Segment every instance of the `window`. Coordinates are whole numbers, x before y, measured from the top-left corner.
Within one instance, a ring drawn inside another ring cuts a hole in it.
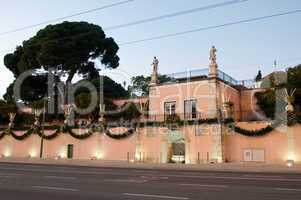
[[[184,101],[184,111],[185,119],[196,119],[197,117],[196,101],[197,100],[188,100]]]
[[[176,113],[176,102],[165,102],[164,107],[164,115],[166,116],[171,115],[175,115]]]

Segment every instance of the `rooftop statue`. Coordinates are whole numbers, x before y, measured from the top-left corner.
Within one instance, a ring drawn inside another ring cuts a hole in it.
[[[153,72],[157,73],[158,69],[159,61],[155,56],[152,64],[153,68]]]
[[[154,85],[158,83],[158,69],[159,61],[155,56],[152,64],[153,68],[153,71],[151,77],[151,84]]]
[[[210,51],[210,58],[211,64],[216,64],[216,56],[217,48],[216,50],[215,46],[212,46],[211,50]]]

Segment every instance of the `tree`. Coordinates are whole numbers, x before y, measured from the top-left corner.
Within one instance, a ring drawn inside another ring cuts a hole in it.
[[[146,76],[140,75],[142,76],[136,76],[131,79],[132,84],[133,85],[129,86],[129,91],[133,94],[139,96],[147,96],[149,93],[149,85],[151,81],[151,77],[150,76]],[[172,78],[169,77],[165,75],[159,75],[158,77],[159,83],[163,83],[167,82],[172,81]]]
[[[123,88],[121,84],[119,84],[110,78],[106,76],[101,76],[101,77],[94,79],[84,79],[76,83],[75,85],[77,84],[81,84],[82,81],[88,81],[94,85],[98,92],[100,92],[100,90],[102,90],[104,98],[112,99],[121,98],[125,98],[129,97],[129,92]],[[88,89],[83,87],[77,90],[75,96],[77,96],[82,93],[89,93]],[[100,85],[103,84],[103,86]]]
[[[297,110],[298,108],[300,113],[301,109],[301,73],[301,64],[287,70],[287,85],[288,91],[290,91],[296,89],[295,93],[294,94],[295,98],[295,102],[294,103],[297,108]]]
[[[36,74],[26,78],[23,83],[20,89],[21,95],[21,100],[28,104],[32,102],[41,100],[47,93],[47,89],[48,87],[47,82],[48,80],[47,75]],[[13,89],[15,82],[15,80],[13,83],[9,85],[6,92],[3,97],[5,100],[10,102],[14,101],[13,93]]]
[[[96,65],[96,59],[99,59],[102,65],[106,68],[113,69],[119,67],[119,58],[117,54],[119,48],[113,38],[108,38],[100,26],[84,22],[64,22],[56,25],[50,25],[40,31],[33,37],[28,40],[24,41],[22,45],[17,47],[14,52],[5,56],[4,61],[5,66],[17,77],[23,72],[29,70],[42,69],[46,70],[53,69],[59,74],[66,77],[66,84],[70,84],[73,78],[76,74],[94,78],[97,77],[99,68]]]
[[[260,81],[262,79],[262,75],[261,70],[259,70],[257,75],[255,79],[256,82]]]
[[[109,111],[114,111],[118,108],[117,107],[111,100],[112,99],[121,98],[125,98],[129,97],[129,92],[122,87],[121,84],[116,83],[115,81],[110,78],[106,76],[99,76],[101,77],[94,79],[90,80],[84,79],[74,84],[79,84],[84,81],[88,81],[94,85],[97,90],[98,94],[97,93],[98,98],[100,96],[100,92],[103,92],[103,102],[106,106],[106,110]],[[75,95],[75,102],[78,107],[82,109],[86,108],[90,105],[91,101],[91,96],[90,92],[87,88],[83,87],[79,87],[76,92]],[[92,117],[96,119],[98,117],[99,111],[99,107],[96,107],[92,113],[91,114]],[[100,102],[100,99],[98,99],[98,102]],[[103,84],[103,86],[100,85]]]

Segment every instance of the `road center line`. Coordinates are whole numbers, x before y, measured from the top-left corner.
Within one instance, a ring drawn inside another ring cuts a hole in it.
[[[43,186],[32,186],[32,188],[39,189],[55,190],[62,191],[70,191],[75,192],[79,190],[72,188],[61,188],[57,187]]]
[[[129,196],[144,197],[154,198],[165,199],[170,199],[183,200],[187,200],[190,198],[184,197],[175,197],[171,196],[157,195],[141,194],[125,193],[122,195]]]
[[[180,184],[178,185],[185,186],[193,186],[202,187],[206,187],[209,188],[207,187],[214,188],[227,188],[230,186],[224,185],[211,185],[197,184]]]

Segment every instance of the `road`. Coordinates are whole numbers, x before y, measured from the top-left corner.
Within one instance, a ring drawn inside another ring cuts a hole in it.
[[[20,164],[0,163],[0,198],[4,200],[73,200],[85,199],[109,200],[203,200],[220,199],[243,200],[282,200],[301,199],[301,174],[278,174],[256,173],[211,172],[201,172],[154,170],[128,169],[99,168],[89,167]]]

